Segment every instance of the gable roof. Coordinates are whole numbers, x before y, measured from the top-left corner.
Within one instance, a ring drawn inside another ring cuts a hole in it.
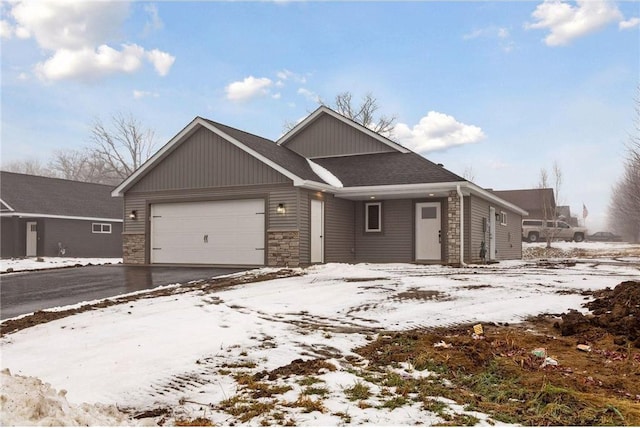
[[[352,156],[317,158],[312,160],[332,173],[342,182],[344,187],[387,185],[395,185],[428,183],[461,182],[467,180],[413,152],[405,153],[395,152]]]
[[[240,130],[206,119],[204,120],[266,158],[281,166],[285,167],[288,171],[305,180],[310,180],[318,182],[324,182],[311,168],[305,158],[294,152],[284,147],[278,146],[274,141]]]
[[[409,153],[410,150],[397,143],[348,118],[325,106],[321,106],[312,113],[288,132],[277,141],[278,146],[285,146],[296,135],[318,119],[321,115],[328,115],[366,134],[384,144],[401,153]]]
[[[112,186],[99,184],[0,171],[0,197],[2,204],[1,216],[29,215],[39,217],[83,218],[90,219],[116,221],[122,221],[123,211],[123,202],[121,198],[115,199],[111,197]]]
[[[544,202],[547,201],[551,204],[551,208],[555,208],[556,204],[553,189],[549,188],[536,188],[534,189],[495,190],[491,190],[495,195],[520,207],[532,214],[536,214],[542,210],[544,206]]]
[[[126,179],[112,191],[112,196],[121,196],[139,180],[147,172],[160,162],[197,130],[204,127],[289,178],[298,186],[304,186],[321,189],[330,187],[312,171],[305,158],[285,148],[278,146],[272,141],[198,116]]]

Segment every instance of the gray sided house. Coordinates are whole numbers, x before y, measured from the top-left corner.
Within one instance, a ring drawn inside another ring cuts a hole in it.
[[[124,196],[125,211],[123,239],[124,262],[132,264],[164,263],[254,266],[293,266],[332,262],[419,262],[457,265],[480,261],[481,244],[485,245],[487,259],[515,259],[521,257],[521,218],[525,211],[394,142],[381,136],[325,107],[321,107],[276,142],[198,117],[194,120],[113,191],[112,196]]]
[[[112,186],[7,172],[1,171],[0,176],[0,252],[2,258],[13,258],[43,256],[91,257],[122,257],[122,198],[111,198]]]

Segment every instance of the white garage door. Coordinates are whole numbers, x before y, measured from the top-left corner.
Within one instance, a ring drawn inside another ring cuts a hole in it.
[[[264,265],[265,227],[265,202],[261,199],[206,202],[151,204],[151,263],[160,263],[226,264],[231,265]]]

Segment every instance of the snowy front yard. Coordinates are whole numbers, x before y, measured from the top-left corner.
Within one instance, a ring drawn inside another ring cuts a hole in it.
[[[198,291],[138,300],[82,313],[9,334],[1,338],[2,368],[11,370],[2,374],[2,425],[19,425],[36,423],[114,425],[158,423],[159,418],[129,419],[110,404],[134,413],[161,408],[171,409],[168,422],[202,417],[216,424],[273,424],[322,425],[355,424],[398,425],[441,423],[439,415],[414,402],[391,409],[380,405],[380,391],[371,385],[369,405],[360,406],[349,397],[364,382],[357,374],[354,349],[387,332],[471,323],[515,323],[539,313],[561,313],[572,308],[580,310],[585,298],[580,292],[615,286],[622,281],[640,277],[639,256],[623,260],[595,259],[550,266],[532,261],[515,261],[462,268],[400,264],[329,264],[296,271],[300,276],[247,284],[211,292]],[[317,408],[303,406],[309,392],[305,375],[292,376],[272,383],[270,392],[256,401],[265,405],[260,413],[238,413],[232,402],[243,394],[242,376],[277,369],[298,360],[323,359],[337,370],[321,369],[310,380],[322,386],[323,394]],[[66,398],[48,393],[37,395],[37,380],[19,376],[36,377],[57,390],[66,390]],[[460,414],[470,413],[483,424],[489,423],[485,415],[463,411],[462,404],[448,403],[449,411]],[[402,376],[427,376],[406,366],[398,369]],[[274,269],[262,269],[251,274],[268,273]]]

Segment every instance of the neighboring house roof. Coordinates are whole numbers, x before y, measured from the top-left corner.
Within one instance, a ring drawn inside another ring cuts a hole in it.
[[[520,207],[534,214],[543,211],[545,206],[545,202],[550,205],[550,209],[554,209],[556,205],[553,189],[549,188],[538,188],[534,189],[526,189],[504,190],[491,190],[495,195]]]
[[[313,161],[333,173],[342,183],[344,187],[386,185],[394,185],[428,183],[461,182],[466,180],[457,175],[413,152],[405,153],[385,153],[351,156],[320,158],[313,159]]]
[[[25,216],[40,217],[81,218],[101,220],[122,221],[123,211],[123,202],[121,198],[111,198],[112,186],[54,178],[0,171],[0,198],[2,205],[1,216],[23,215]]]

